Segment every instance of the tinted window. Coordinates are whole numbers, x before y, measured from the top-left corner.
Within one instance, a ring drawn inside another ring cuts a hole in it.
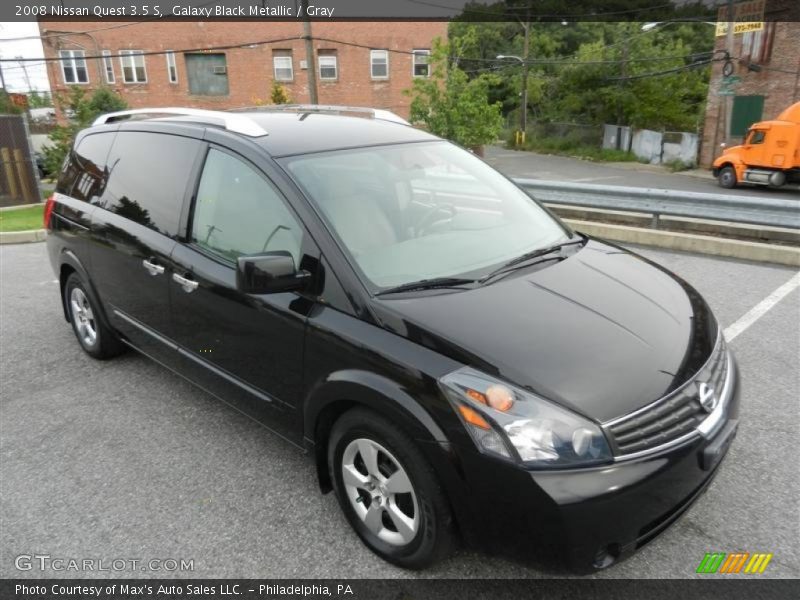
[[[170,236],[177,235],[181,206],[198,146],[197,140],[170,135],[139,132],[118,132],[108,160],[110,176],[102,201],[104,208]]]
[[[99,133],[85,136],[71,151],[64,163],[57,187],[58,192],[79,200],[95,203],[104,192],[108,178],[106,160],[114,137],[114,133]]]
[[[753,130],[750,137],[749,142],[751,144],[760,144],[764,142],[767,133],[763,130]]]
[[[198,245],[227,259],[234,260],[241,255],[250,255],[279,250],[289,251],[295,259],[295,264],[299,264],[302,228],[285,204],[278,192],[259,172],[241,160],[221,151],[211,149],[208,154],[198,190],[192,225],[192,239]]]

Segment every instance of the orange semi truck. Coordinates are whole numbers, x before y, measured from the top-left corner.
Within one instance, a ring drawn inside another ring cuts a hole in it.
[[[723,149],[723,154],[713,162],[712,172],[723,188],[732,188],[741,182],[772,187],[780,187],[786,183],[800,182],[800,101],[786,108],[775,120],[757,122],[748,129],[743,144]]]

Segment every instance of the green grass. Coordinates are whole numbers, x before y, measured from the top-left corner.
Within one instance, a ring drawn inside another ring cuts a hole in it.
[[[606,149],[595,146],[567,137],[536,137],[527,139],[523,149],[545,154],[552,154],[568,156],[598,162],[626,162],[638,160],[633,153],[620,150]],[[512,142],[508,147],[514,147]]]
[[[41,229],[43,226],[43,213],[44,205],[33,205],[33,206],[10,210],[0,211],[0,232],[9,232]]]

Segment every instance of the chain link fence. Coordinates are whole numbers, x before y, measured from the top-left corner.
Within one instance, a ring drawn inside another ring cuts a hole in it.
[[[37,203],[41,202],[41,195],[39,189],[39,180],[34,156],[30,145],[27,125],[23,115],[0,115],[0,207]]]

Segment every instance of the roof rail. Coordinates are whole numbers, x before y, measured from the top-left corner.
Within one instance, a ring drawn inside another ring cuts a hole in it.
[[[95,120],[93,125],[100,125],[128,119],[132,117],[141,116],[145,118],[161,118],[172,115],[186,117],[195,117],[202,122],[221,124],[226,130],[252,137],[258,137],[267,135],[267,131],[247,116],[228,112],[188,108],[162,107],[157,108],[149,108],[133,109],[109,113],[102,115]]]
[[[377,120],[382,120],[406,125],[410,125],[410,123],[398,115],[388,110],[363,107],[336,105],[294,104],[286,104],[284,105],[275,105],[261,106],[244,109],[233,109],[234,111],[243,110],[250,110],[266,112],[287,112],[310,113],[331,113],[338,114],[351,113],[362,114]]]

